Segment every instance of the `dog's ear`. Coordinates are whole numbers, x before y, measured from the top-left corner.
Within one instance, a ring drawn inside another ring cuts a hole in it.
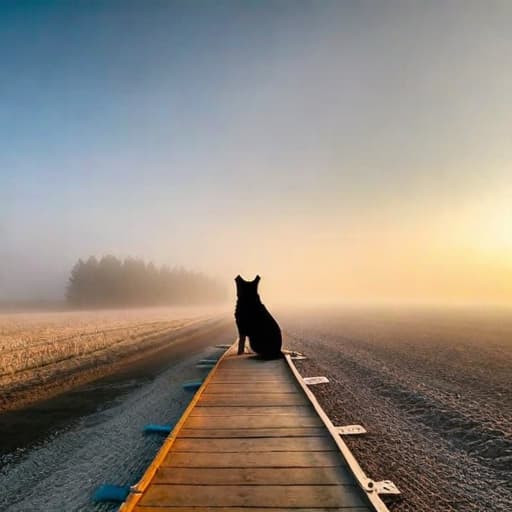
[[[258,274],[253,281],[256,284],[258,284],[261,278]]]
[[[235,278],[236,283],[237,282],[239,282],[243,281],[242,277],[239,275],[238,274]]]

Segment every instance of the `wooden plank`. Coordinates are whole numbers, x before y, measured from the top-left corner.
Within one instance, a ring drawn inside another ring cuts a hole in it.
[[[290,378],[290,376],[284,373],[270,372],[263,374],[257,372],[249,373],[231,373],[227,373],[215,374],[214,381],[231,380],[252,382],[257,381],[271,380],[272,381],[276,380],[279,381],[294,382]]]
[[[218,374],[216,371],[216,375],[231,374],[247,374],[270,375],[289,375],[289,373],[284,365],[277,367],[269,369],[251,367],[247,366],[235,367],[228,368],[223,365],[222,367],[218,369]]]
[[[285,368],[277,368],[273,370],[264,371],[256,369],[248,369],[234,370],[228,370],[224,369],[217,372],[215,372],[215,376],[220,378],[225,377],[256,377],[281,378],[289,378],[290,376],[289,372],[287,372]]]
[[[339,456],[339,452],[279,452],[253,453],[195,453],[173,452],[169,453],[163,462],[162,467],[166,466],[183,467],[208,467],[210,468],[221,467],[331,467],[344,466],[344,462]]]
[[[275,380],[273,379],[282,380],[293,381],[293,379],[290,379],[290,375],[284,371],[280,371],[276,370],[276,371],[261,372],[257,371],[223,371],[215,373],[215,379],[249,378],[254,379],[268,379]]]
[[[185,423],[185,428],[221,429],[224,428],[228,429],[239,428],[272,428],[295,427],[301,427],[322,426],[322,422],[316,415],[304,416],[287,416],[283,415],[269,416],[246,416],[240,415],[235,417],[215,416],[208,417],[200,416],[190,416]]]
[[[286,385],[290,382],[289,378],[282,378],[266,377],[256,376],[248,378],[244,376],[235,377],[237,376],[224,376],[212,380],[212,383],[219,384],[247,384],[256,385],[258,384],[273,385],[277,386],[282,385]]]
[[[216,375],[233,374],[245,375],[249,374],[258,375],[276,375],[289,376],[290,374],[285,366],[283,365],[271,369],[257,368],[243,365],[238,367],[227,367],[223,365],[216,371]]]
[[[266,428],[260,429],[254,428],[232,429],[195,429],[183,428],[179,434],[179,438],[242,438],[297,437],[309,437],[328,436],[324,427],[295,427],[291,428]]]
[[[246,365],[248,366],[243,365],[238,367],[230,366],[232,367],[226,367],[223,365],[218,375],[229,374],[259,375],[272,375],[287,376],[287,370],[281,362],[281,365],[276,367],[266,368],[260,366]]]
[[[138,506],[133,510],[140,512],[289,512],[293,509],[293,512],[366,512],[372,510],[367,507],[343,507],[327,508],[319,507],[297,508],[287,508],[249,507],[173,507],[154,507]]]
[[[290,415],[301,416],[315,414],[313,409],[309,406],[295,406],[256,406],[252,407],[242,406],[235,406],[231,407],[227,406],[210,407],[196,406],[189,416],[237,416],[242,415],[246,416],[253,415]]]
[[[296,486],[274,486],[270,487],[250,486],[196,486],[159,484],[150,486],[140,501],[140,505],[153,506],[226,507],[275,507],[284,506],[292,508],[299,507],[307,508],[316,507],[353,507],[365,505],[359,494],[359,490],[353,486],[346,485]]]
[[[178,437],[173,447],[173,452],[212,452],[235,453],[243,452],[247,453],[251,452],[302,451],[332,451],[336,450],[336,446],[331,439],[324,437],[318,437],[296,438],[298,437],[269,439],[265,438],[247,439],[234,438],[200,439],[187,439]]]
[[[209,376],[208,384],[181,426],[175,433],[170,450],[163,451],[149,485],[139,494],[133,494],[126,512],[292,512],[368,512],[372,510],[383,511],[387,508],[372,509],[364,491],[358,486],[335,441],[302,387],[291,372],[285,359],[266,361],[252,355],[226,357]]]
[[[218,375],[216,374],[212,382],[231,381],[238,382],[251,382],[249,383],[264,381],[294,382],[290,378],[290,376],[285,374],[278,374],[274,373],[262,374],[257,373],[251,374],[222,374]]]
[[[307,405],[308,403],[304,396],[299,393],[276,394],[247,394],[243,395],[229,394],[206,394],[202,395],[199,401],[199,405],[203,406],[214,405],[235,405],[252,406],[259,405],[263,406],[268,405],[279,405],[283,406],[294,405]]]
[[[270,383],[218,383],[212,382],[205,391],[204,394],[207,395],[215,393],[220,393],[224,394],[228,393],[241,394],[272,394],[299,393],[299,387],[294,383],[290,382],[277,385]]]
[[[189,468],[163,467],[158,470],[153,483],[158,484],[221,485],[331,485],[354,484],[353,478],[347,467],[287,468]]]
[[[276,366],[266,366],[259,364],[253,364],[249,363],[240,365],[232,364],[230,361],[229,364],[224,364],[220,370],[224,373],[246,373],[273,374],[280,373],[285,374],[286,370],[282,364],[282,362]]]
[[[279,368],[282,368],[282,364],[285,359],[264,360],[254,355],[249,355],[245,356],[239,357],[234,357],[227,359],[223,362],[223,368],[257,368],[260,370]]]

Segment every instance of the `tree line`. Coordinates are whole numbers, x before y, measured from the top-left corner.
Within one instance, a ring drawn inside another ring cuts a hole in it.
[[[122,260],[110,255],[98,259],[92,256],[85,261],[81,259],[74,265],[68,283],[66,297],[69,304],[75,307],[111,307],[165,305],[188,305],[209,304],[226,300],[226,290],[218,281],[201,273],[187,270],[182,267],[172,269],[167,266],[156,267],[152,262],[147,263],[140,259],[128,258]]]

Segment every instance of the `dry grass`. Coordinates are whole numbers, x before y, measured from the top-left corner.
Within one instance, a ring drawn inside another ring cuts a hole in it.
[[[55,372],[74,366],[81,361],[90,361],[99,356],[115,355],[121,350],[138,349],[143,350],[151,345],[151,341],[169,331],[189,325],[208,316],[206,311],[163,308],[147,309],[68,312],[22,313],[0,314],[0,388],[6,388],[29,381],[33,382],[44,381]]]

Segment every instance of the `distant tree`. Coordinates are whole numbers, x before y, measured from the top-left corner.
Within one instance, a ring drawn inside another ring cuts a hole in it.
[[[186,270],[182,267],[171,269],[165,266],[158,268],[151,262],[147,264],[141,259],[128,258],[123,261],[111,255],[106,255],[99,260],[92,255],[85,262],[80,258],[71,270],[66,293],[68,302],[75,307],[110,307],[156,305],[187,305],[219,302],[226,298],[226,290],[215,280],[203,274]]]

